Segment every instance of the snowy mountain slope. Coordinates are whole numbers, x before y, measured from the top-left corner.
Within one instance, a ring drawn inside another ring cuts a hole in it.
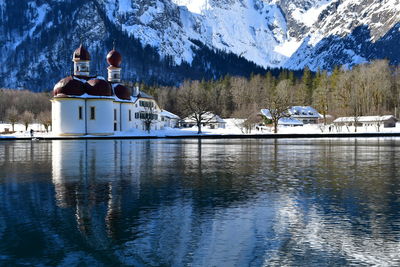
[[[185,78],[215,78],[224,73],[243,74],[243,66],[248,66],[246,60],[264,67],[282,67],[298,69],[308,66],[312,69],[331,69],[336,65],[351,65],[379,58],[388,58],[393,63],[400,63],[397,47],[400,34],[398,27],[400,20],[400,0],[20,0],[0,0],[0,41],[3,55],[0,59],[0,86],[17,87],[48,87],[63,75],[70,72],[70,59],[73,49],[83,40],[95,58],[91,70],[98,73],[104,71],[105,62],[101,60],[110,48],[113,39],[117,39],[117,44],[124,54],[124,74],[126,79],[163,83],[178,82]],[[238,56],[238,67],[227,62],[231,53]],[[232,68],[219,73],[216,65]],[[215,64],[211,67],[213,59]]]
[[[264,67],[283,67],[299,69],[307,66],[315,70],[319,68],[331,68],[337,64],[346,64],[351,65],[374,58],[379,58],[379,55],[366,55],[357,53],[357,43],[340,52],[345,55],[338,60],[332,54],[335,48],[343,47],[340,43],[340,38],[351,38],[357,27],[365,25],[369,27],[372,45],[393,28],[396,23],[400,21],[400,5],[399,0],[283,0],[193,0],[149,1],[141,4],[139,8],[133,8],[135,1],[124,0],[124,1],[107,1],[115,6],[106,6],[110,10],[116,10],[115,4],[119,3],[118,13],[131,14],[128,18],[139,17],[138,21],[114,20],[122,17],[114,12],[108,17],[116,23],[120,23],[123,29],[136,36],[144,43],[157,47],[162,56],[172,55],[177,65],[184,61],[191,63],[193,58],[192,39],[198,40],[210,47],[237,54]],[[332,48],[328,48],[326,43],[331,43]],[[125,3],[133,3],[127,8]]]
[[[301,68],[308,66],[312,69],[331,69],[335,65],[352,65],[369,61],[373,59],[386,58],[390,59],[394,63],[400,63],[396,45],[383,47],[382,43],[388,43],[388,38],[400,39],[400,32],[396,31],[398,23],[400,22],[400,0],[367,1],[363,0],[335,0],[328,4],[321,13],[318,19],[305,38],[301,46],[290,58],[284,65],[284,67],[293,68]]]
[[[112,47],[113,40],[116,40],[118,50],[123,54],[123,79],[133,81],[141,81],[151,84],[176,84],[186,79],[212,79],[228,74],[249,76],[252,72],[259,73],[265,70],[233,54],[224,53],[206,47],[200,43],[195,44],[187,38],[180,38],[182,32],[179,12],[180,8],[168,1],[148,1],[147,4],[134,5],[129,1],[109,1],[71,0],[67,1],[45,0],[39,1],[25,0],[18,3],[8,1],[0,11],[5,16],[0,16],[0,43],[2,47],[2,57],[0,57],[0,87],[27,88],[34,90],[50,90],[58,80],[70,74],[72,65],[72,52],[83,41],[92,56],[91,73],[106,76],[106,54]],[[197,64],[191,66],[178,58],[190,59]],[[176,40],[168,39],[175,36]],[[151,16],[146,17],[150,12]]]

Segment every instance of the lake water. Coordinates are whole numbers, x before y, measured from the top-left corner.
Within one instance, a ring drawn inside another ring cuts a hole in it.
[[[400,139],[384,139],[218,140],[116,140],[80,141],[0,142],[0,266],[6,266],[177,266],[309,266],[378,265],[399,266],[400,259]]]

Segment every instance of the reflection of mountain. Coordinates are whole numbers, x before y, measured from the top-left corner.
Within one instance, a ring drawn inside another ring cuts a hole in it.
[[[0,143],[0,249],[0,265],[32,264],[57,265],[122,265],[215,266],[316,265],[315,259],[341,265],[351,263],[378,264],[393,263],[399,246],[397,241],[400,231],[398,167],[398,141],[394,139],[366,140],[146,140],[102,141],[61,141],[30,143]]]

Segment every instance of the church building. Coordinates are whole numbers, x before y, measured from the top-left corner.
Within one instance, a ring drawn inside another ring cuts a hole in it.
[[[106,59],[109,65],[108,70],[108,76],[107,80],[99,76],[90,76],[90,54],[82,45],[73,52],[74,72],[72,75],[62,79],[54,87],[52,102],[52,125],[53,133],[60,136],[74,136],[91,135],[102,136],[113,135],[117,132],[127,131],[135,129],[146,130],[158,130],[162,128],[164,124],[160,115],[161,110],[158,106],[154,98],[140,91],[137,87],[132,90],[121,84],[121,69],[122,57],[120,53],[114,49],[109,52]]]

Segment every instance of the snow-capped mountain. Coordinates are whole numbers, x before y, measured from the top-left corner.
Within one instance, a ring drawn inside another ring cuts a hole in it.
[[[215,78],[226,73],[244,75],[261,70],[250,61],[262,67],[300,69],[307,66],[314,70],[321,69],[331,69],[336,65],[351,65],[379,58],[388,58],[393,63],[400,63],[398,48],[400,41],[400,0],[24,0],[18,1],[0,0],[0,41],[3,55],[0,59],[0,86],[38,88],[49,88],[63,75],[70,72],[70,59],[72,52],[81,40],[87,45],[93,59],[92,72],[105,73],[105,55],[112,45],[112,40],[116,39],[118,48],[124,55],[123,74],[126,79],[141,80],[148,82],[175,83],[187,78]]]

